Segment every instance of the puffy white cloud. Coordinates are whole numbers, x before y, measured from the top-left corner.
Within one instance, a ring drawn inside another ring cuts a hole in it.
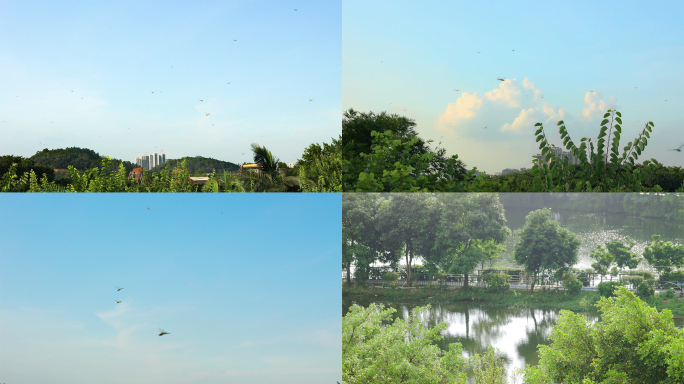
[[[585,106],[582,111],[582,117],[587,121],[589,121],[601,118],[605,112],[609,109],[616,109],[616,100],[614,96],[609,97],[607,100],[602,100],[599,92],[590,91],[585,94],[584,99]]]

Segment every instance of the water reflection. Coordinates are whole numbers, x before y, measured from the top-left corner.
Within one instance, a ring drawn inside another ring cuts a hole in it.
[[[437,343],[445,351],[450,343],[460,342],[463,346],[465,356],[484,353],[489,346],[498,348],[504,358],[509,378],[513,373],[514,368],[528,365],[537,365],[539,361],[537,346],[550,344],[548,337],[560,314],[559,310],[506,308],[496,307],[485,304],[460,302],[447,304],[433,304],[431,309],[422,318],[432,328],[438,323],[445,322],[450,325],[443,333],[444,339]],[[343,316],[347,313],[351,305],[355,304],[366,307],[373,302],[397,309],[394,318],[406,319],[410,311],[418,305],[391,302],[350,300],[346,297],[343,301]],[[581,313],[590,321],[595,323],[600,317],[598,312]],[[675,325],[680,328],[684,325],[684,319],[675,319]]]

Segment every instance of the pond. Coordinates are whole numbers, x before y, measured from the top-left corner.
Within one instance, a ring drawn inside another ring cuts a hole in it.
[[[443,333],[444,339],[437,344],[445,351],[450,343],[459,342],[463,345],[464,355],[482,354],[490,346],[498,348],[504,357],[509,379],[515,368],[522,368],[526,365],[537,365],[539,361],[537,346],[550,344],[548,337],[560,314],[560,310],[507,308],[486,304],[459,302],[447,304],[432,304],[430,311],[424,319],[432,327],[441,322],[445,322],[450,325]],[[397,310],[394,317],[407,318],[409,311],[416,307],[416,304],[404,304],[397,302],[383,302],[375,301],[376,305],[384,304],[386,308],[391,307]],[[369,306],[373,301],[360,301],[343,298],[343,315],[347,315],[350,305],[355,304],[365,307]],[[592,323],[599,320],[599,311],[583,313]],[[675,325],[679,328],[684,327],[684,319],[675,319]]]

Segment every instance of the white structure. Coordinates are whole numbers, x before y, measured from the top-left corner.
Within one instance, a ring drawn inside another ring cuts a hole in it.
[[[579,160],[569,151],[563,151],[562,148],[552,146],[548,148],[550,148],[550,152],[554,154],[562,161],[564,157],[568,159],[568,164],[579,164]],[[542,156],[542,154],[537,154],[537,161],[540,166],[542,165],[542,162],[550,163],[550,158],[547,156]]]
[[[166,162],[165,154],[159,154],[155,153],[150,155],[145,155],[141,157],[136,157],[135,162],[136,164],[144,169],[149,170],[158,165]]]

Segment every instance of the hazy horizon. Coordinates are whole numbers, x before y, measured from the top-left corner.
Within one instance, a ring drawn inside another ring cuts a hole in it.
[[[684,153],[670,150],[684,144],[684,116],[681,111],[684,100],[684,46],[683,1],[646,2],[642,1],[534,1],[504,2],[437,1],[413,2],[404,0],[372,2],[345,0],[343,4],[343,110],[395,114],[415,120],[419,136],[445,148],[449,156],[457,154],[469,169],[475,167],[490,174],[509,168],[532,168],[532,157],[541,151],[534,135],[536,122],[543,123],[549,142],[564,149],[556,123],[562,119],[572,139],[578,146],[582,137],[588,137],[595,143],[605,111],[612,108],[622,113],[621,149],[637,137],[649,120],[655,125],[645,150],[638,159],[639,163],[654,158],[667,166],[684,166]]]
[[[29,157],[41,150],[70,147],[89,148],[101,154],[134,162],[135,157],[161,149],[171,158],[200,155],[237,163],[252,161],[250,145],[254,143],[264,146],[285,163],[295,162],[310,144],[329,142],[341,134],[341,1],[321,2],[307,0],[294,2],[268,1],[139,2],[123,1],[114,3],[81,1],[59,2],[34,1],[30,2],[3,1],[0,17],[0,75],[3,91],[0,96],[0,154]]]

